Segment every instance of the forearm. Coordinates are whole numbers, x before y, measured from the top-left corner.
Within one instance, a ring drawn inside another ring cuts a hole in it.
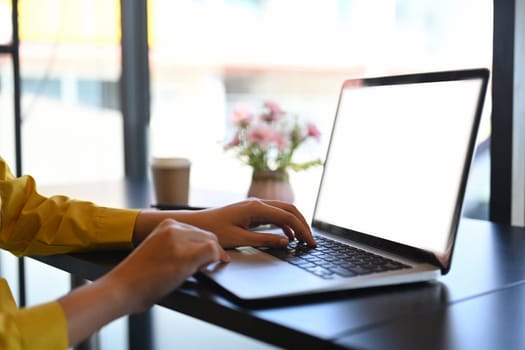
[[[136,218],[133,234],[133,243],[137,245],[144,240],[159,222],[168,218],[201,228],[216,235],[222,247],[229,248],[247,245],[258,246],[276,247],[286,246],[289,239],[298,239],[315,247],[316,243],[312,236],[309,226],[305,219],[295,206],[284,202],[256,200],[252,199],[222,207],[197,210],[175,211],[153,210],[141,211]],[[250,228],[262,224],[271,224],[280,227],[285,235],[251,231]]]
[[[113,268],[110,272],[91,284],[78,288],[59,300],[64,310],[68,324],[69,344],[73,346],[106,324],[124,315],[145,311],[161,298],[178,287],[201,267],[213,262],[220,261],[224,262],[228,261],[228,257],[222,248],[218,245],[217,238],[212,234],[194,227],[171,220],[163,220],[139,247],[131,252],[121,263]]]
[[[105,276],[96,281],[78,288],[58,300],[64,311],[67,321],[69,346],[74,346],[91,335],[105,325],[112,321],[130,313],[130,309],[129,304],[125,301],[128,299],[124,294],[124,290]]]
[[[133,243],[135,247],[146,238],[157,226],[162,220],[170,218],[181,222],[190,223],[191,212],[182,210],[173,211],[165,210],[160,211],[154,210],[143,210],[137,215],[134,227],[133,234]]]
[[[138,210],[111,208],[102,207],[90,202],[77,200],[63,196],[44,197],[36,191],[36,184],[33,178],[27,176],[15,178],[9,174],[2,176],[1,170],[2,166],[0,157],[0,210],[1,214],[0,237],[0,248],[8,250],[19,256],[32,254],[37,255],[59,254],[77,251],[108,249],[128,249],[132,247],[131,242],[133,226]]]

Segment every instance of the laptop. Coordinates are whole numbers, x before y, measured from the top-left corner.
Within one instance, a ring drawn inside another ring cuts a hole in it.
[[[489,77],[488,69],[475,69],[422,73],[346,80],[342,85],[324,164],[311,224],[319,246],[314,249],[293,241],[287,249],[242,247],[229,251],[231,263],[210,265],[196,276],[218,285],[239,300],[260,300],[435,280],[449,271],[466,187],[469,168],[472,160]]]

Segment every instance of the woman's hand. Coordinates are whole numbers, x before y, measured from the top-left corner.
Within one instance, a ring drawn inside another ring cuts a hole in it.
[[[262,200],[252,198],[227,206],[191,212],[185,212],[183,215],[176,217],[180,220],[214,233],[218,238],[221,245],[226,248],[248,245],[274,247],[287,245],[290,239],[295,239],[316,247],[316,242],[312,235],[310,228],[304,217],[294,205],[276,200]],[[263,224],[271,224],[281,228],[286,237],[273,233],[255,232],[249,229]]]
[[[280,201],[272,200],[263,200],[252,198],[243,201],[222,207],[195,211],[187,210],[176,210],[172,211],[158,210],[144,210],[137,216],[133,236],[133,241],[136,246],[151,233],[162,219],[171,218],[195,226],[215,234],[223,248],[229,248],[243,246],[257,246],[278,247],[287,245],[290,239],[296,239],[316,247],[316,242],[312,235],[310,228],[304,217],[294,205]],[[253,232],[251,228],[266,224],[270,224],[281,228],[285,236],[275,233]]]
[[[162,221],[148,237],[120,264],[107,277],[116,280],[117,284],[125,286],[124,290],[131,292],[128,302],[134,306],[132,312],[145,310],[161,297],[178,287],[189,277],[208,264],[219,261],[225,262],[229,261],[229,257],[219,244],[216,236],[202,229],[170,219]]]
[[[220,245],[215,235],[199,228],[170,219],[165,219],[155,228],[147,238],[118,265],[111,271],[96,281],[76,289],[58,300],[64,310],[67,321],[70,346],[74,346],[98,329],[113,320],[128,314],[144,311],[160,299],[178,287],[190,276],[197,272],[200,268],[217,261],[228,262],[229,258]]]

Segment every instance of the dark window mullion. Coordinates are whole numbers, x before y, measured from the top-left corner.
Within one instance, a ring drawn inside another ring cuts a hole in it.
[[[122,34],[121,43],[122,58],[121,89],[121,106],[123,115],[124,133],[125,172],[126,178],[134,180],[143,180],[147,178],[148,136],[150,113],[149,51],[148,46],[147,19],[147,0],[121,0],[121,29]]]
[[[492,75],[492,96],[493,100],[492,107],[491,161],[491,171],[490,199],[489,208],[491,221],[510,224],[511,219],[512,153],[513,103],[514,49],[515,25],[514,21],[515,15],[515,1],[495,1],[494,6],[493,64]]]

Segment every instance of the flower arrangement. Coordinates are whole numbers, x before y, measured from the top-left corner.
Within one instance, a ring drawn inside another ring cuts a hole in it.
[[[294,154],[300,145],[310,140],[320,141],[320,133],[317,127],[311,123],[301,123],[298,117],[287,113],[276,102],[265,102],[257,115],[249,104],[240,103],[235,106],[231,116],[231,120],[236,129],[233,137],[230,142],[226,144],[225,149],[235,151],[240,160],[253,168],[254,173],[266,171],[275,171],[286,174],[289,169],[295,171],[303,170],[322,164],[320,159],[302,162],[295,162],[293,158]]]

